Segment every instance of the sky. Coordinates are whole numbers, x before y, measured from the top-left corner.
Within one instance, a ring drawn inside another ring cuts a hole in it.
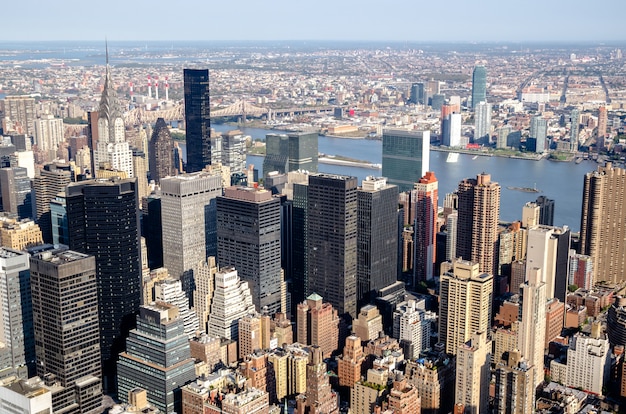
[[[356,1],[324,0],[183,0],[174,1],[116,0],[95,1],[73,0],[5,0],[0,27],[0,41],[85,40],[140,40],[144,41],[215,40],[341,40],[428,42],[609,42],[626,40],[623,22],[626,12],[626,0],[598,0],[594,1],[570,0],[445,0],[441,1],[409,0],[360,0]]]

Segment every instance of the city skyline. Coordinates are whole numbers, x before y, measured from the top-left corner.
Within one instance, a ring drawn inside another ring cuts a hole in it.
[[[28,16],[30,25],[37,30],[25,31],[22,19],[6,20],[1,40],[67,40],[102,39],[107,37],[111,40],[256,40],[323,40],[446,41],[480,42],[489,41],[607,41],[624,40],[623,35],[615,28],[620,27],[618,3],[602,2],[590,8],[588,3],[581,0],[570,2],[543,2],[532,0],[515,9],[503,7],[501,2],[489,0],[480,4],[458,0],[447,2],[444,16],[438,3],[394,1],[386,6],[391,12],[385,21],[377,11],[381,4],[370,0],[360,3],[358,8],[351,4],[321,0],[309,6],[301,5],[297,7],[285,0],[275,0],[271,5],[245,0],[236,5],[236,31],[231,18],[216,18],[234,14],[231,3],[216,3],[188,2],[183,6],[184,18],[165,20],[165,24],[153,25],[154,21],[163,21],[163,16],[172,16],[173,8],[164,2],[149,5],[116,0],[109,2],[108,9],[121,11],[114,18],[90,19],[83,16],[83,3],[75,0],[66,0],[60,8],[30,0],[8,4],[5,10],[6,16]],[[602,21],[603,25],[595,25],[593,31],[579,30],[591,21]],[[415,30],[413,16],[432,16],[431,19],[420,19],[419,30]],[[553,23],[555,15],[568,22],[566,26]],[[528,31],[529,24],[542,30]],[[477,26],[476,20],[486,23]],[[443,22],[447,30],[440,30]]]

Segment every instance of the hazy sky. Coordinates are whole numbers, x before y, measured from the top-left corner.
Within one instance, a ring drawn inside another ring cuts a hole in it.
[[[520,0],[377,0],[312,0],[182,0],[176,1],[112,0],[96,1],[74,0],[5,0],[2,9],[0,40],[101,40],[107,37],[111,40],[362,40],[435,41],[618,41],[626,39],[623,23],[626,12],[626,0]]]

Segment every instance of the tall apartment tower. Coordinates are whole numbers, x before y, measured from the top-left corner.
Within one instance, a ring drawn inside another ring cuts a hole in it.
[[[218,271],[216,263],[215,257],[208,257],[207,260],[198,265],[194,274],[194,279],[195,289],[193,293],[193,298],[194,310],[199,320],[200,329],[207,332],[207,323],[210,310],[211,302],[213,295],[215,275]]]
[[[542,195],[537,198],[535,202],[540,208],[539,222],[538,224],[550,226],[554,226],[554,217],[555,201],[546,197]]]
[[[179,311],[179,317],[183,320],[184,326],[184,332],[191,341],[198,333],[200,329],[199,320],[193,309],[190,309],[189,300],[182,288],[182,284],[180,280],[175,280],[171,278],[166,278],[166,279],[155,284],[154,289],[154,293],[155,301],[167,303],[171,304],[177,307]],[[203,326],[201,330],[205,330]]]
[[[108,163],[113,170],[125,172],[129,178],[134,177],[134,173],[132,161],[132,152],[126,139],[124,122],[122,110],[118,97],[112,82],[110,67],[108,61],[108,50],[107,57],[104,89],[102,93],[98,114],[97,126],[98,132],[98,139],[93,154],[95,171],[92,172],[93,176],[100,167],[102,163]]]
[[[322,297],[315,293],[313,293],[303,302],[297,306],[296,322],[297,328],[296,337],[296,341],[304,345],[312,345],[319,346],[324,356],[328,357],[338,348],[339,322],[337,312],[330,303],[324,303]]]
[[[55,155],[51,157],[50,154],[55,154],[60,144],[64,142],[64,132],[63,119],[54,117],[53,115],[47,114],[41,116],[41,118],[34,120],[34,136],[36,145],[38,150],[44,152],[46,157],[51,160],[57,157]]]
[[[217,260],[220,267],[235,266],[242,280],[249,282],[255,306],[260,313],[265,307],[270,314],[286,311],[286,290],[281,267],[281,213],[280,198],[272,196],[271,192],[263,189],[240,187],[229,187],[224,190],[224,196],[217,197],[217,229],[218,247]]]
[[[88,413],[100,407],[102,398],[100,335],[98,320],[98,288],[95,257],[69,250],[63,251],[47,251],[32,256],[30,264],[35,345],[37,361],[37,376],[54,379],[61,388],[53,390],[53,402],[54,412],[65,412]],[[78,408],[72,411],[72,405]]]
[[[455,260],[452,265],[452,270],[441,275],[439,324],[439,334],[440,340],[445,346],[445,351],[450,354],[456,354],[459,347],[470,339],[475,331],[485,332],[489,329],[492,313],[493,275],[480,272],[478,263],[460,260]]]
[[[570,387],[583,389],[596,394],[603,394],[603,388],[608,384],[611,362],[611,347],[609,341],[598,332],[601,327],[594,328],[592,324],[592,333],[590,337],[582,333],[576,333],[572,338],[567,353],[567,357],[566,380],[564,385]]]
[[[31,187],[30,180],[27,174],[27,169],[20,167],[0,168],[0,182],[2,211],[11,213],[21,219],[32,217]]]
[[[410,191],[415,183],[429,171],[430,141],[430,130],[412,132],[401,130],[383,130],[382,169],[382,176],[387,177],[388,182],[398,186],[400,192],[406,191]]]
[[[326,299],[341,315],[349,314],[353,320],[357,314],[357,243],[358,235],[357,228],[358,220],[357,216],[358,194],[356,177],[325,174],[309,175],[308,196],[308,292],[317,293]]]
[[[578,109],[573,109],[570,114],[571,123],[570,130],[570,152],[574,152],[578,151],[579,140],[580,120],[580,113]]]
[[[489,412],[489,394],[490,370],[492,343],[487,337],[486,331],[473,332],[470,340],[460,346],[459,345],[456,363],[456,375],[455,404],[464,406],[464,413],[469,414],[477,414]]]
[[[522,298],[522,317],[518,339],[518,348],[521,353],[522,357],[535,367],[533,386],[536,388],[544,379],[544,350],[546,326],[546,309],[547,305],[546,288],[546,284],[542,279],[543,269],[528,265],[527,281],[521,286]]]
[[[531,118],[531,121],[528,141],[534,140],[534,148],[530,145],[529,151],[533,151],[537,153],[543,153],[547,150],[546,146],[547,132],[547,120],[540,115]],[[529,145],[527,143],[527,148]]]
[[[222,195],[222,183],[221,176],[205,172],[199,172],[168,177],[161,179],[161,217],[163,252],[163,265],[169,270],[171,277],[183,280],[185,291],[191,292],[190,284],[193,277],[193,269],[201,262],[206,261],[207,257],[217,255],[217,197]]]
[[[50,208],[50,202],[56,197],[58,193],[64,191],[66,186],[73,180],[73,174],[69,169],[59,168],[58,164],[53,163],[44,165],[43,169],[38,172],[33,181],[34,213],[36,222],[40,226],[45,243],[52,243],[52,228]]]
[[[327,367],[325,362],[323,362],[322,350],[316,346],[310,347],[309,361],[307,368],[306,394],[296,397],[297,406],[295,413],[300,414],[313,413],[339,414],[338,401],[338,395],[332,390],[327,372]]]
[[[486,102],[486,80],[487,74],[485,66],[475,66],[472,76],[472,86],[471,107],[474,108],[481,102]]]
[[[495,413],[501,414],[512,413],[528,413],[534,410],[535,395],[534,376],[534,368],[521,358],[520,352],[516,350],[512,350],[508,352],[508,358],[496,364],[496,381],[495,390],[496,394],[495,403]]]
[[[357,193],[357,217],[358,221],[357,244],[357,301],[361,306],[370,302],[377,296],[378,291],[396,282],[397,278],[397,271],[398,237],[396,225],[398,192],[396,185],[387,184],[385,177],[366,177]]]
[[[35,362],[35,346],[33,330],[33,316],[31,300],[31,289],[29,255],[24,252],[0,246],[0,293],[3,299],[0,303],[2,314],[1,321],[3,328],[0,332],[0,341],[4,344],[0,349],[0,377],[2,378],[14,375],[23,378],[29,378],[34,374]]]
[[[124,348],[124,336],[134,324],[135,315],[140,306],[142,278],[140,256],[139,213],[135,179],[114,179],[107,180],[102,179],[72,183],[66,190],[66,203],[69,232],[69,244],[71,249],[95,256],[98,291],[98,303],[100,326],[100,346],[102,355],[105,379],[112,380],[114,373],[107,370],[116,367],[112,361]]]
[[[6,96],[4,99],[4,116],[9,118],[14,127],[16,123],[20,126],[21,133],[31,136],[34,134],[34,121],[36,117],[35,110],[35,98],[28,96]]]
[[[266,134],[266,155],[263,165],[263,170],[265,174],[275,170],[281,173],[287,173],[291,171],[304,170],[311,172],[317,172],[318,164],[318,135],[314,132],[298,132],[300,133],[278,134]]]
[[[154,127],[149,144],[149,164],[150,176],[158,185],[163,178],[174,175],[175,173],[173,158],[173,144],[171,135],[168,127],[163,118],[158,118]]]
[[[484,102],[479,102],[474,105],[475,116],[475,125],[474,142],[489,144],[491,136],[491,117],[492,105],[488,103],[483,101]]]
[[[481,272],[485,272],[493,274],[497,273],[496,247],[498,237],[497,232],[499,216],[501,187],[497,182],[493,182],[490,175],[484,173],[478,175],[476,179],[465,179],[459,183],[458,192],[458,219],[456,256],[479,263]]]
[[[598,110],[598,129],[597,136],[599,140],[606,138],[607,132],[608,114],[607,110],[605,106],[600,106]]]
[[[425,97],[424,90],[424,83],[420,82],[416,82],[418,83],[414,83],[411,85],[410,96],[409,101],[414,104],[423,104],[427,103],[424,98]]]
[[[462,117],[460,113],[451,113],[442,118],[441,129],[441,141],[443,145],[450,147],[458,147],[462,145],[461,139],[462,129],[461,131],[462,121]]]
[[[173,305],[160,302],[154,304],[141,306],[137,322],[137,328],[132,330],[126,342],[126,352],[119,354],[118,369],[118,396],[124,402],[128,402],[128,396],[130,391],[138,387],[146,390],[149,402],[164,413],[181,412],[182,404],[180,388],[196,379],[194,361],[191,356],[188,338],[184,331],[184,324],[177,307]]]
[[[626,261],[626,226],[620,224],[626,216],[626,170],[612,166],[608,161],[604,167],[600,167],[594,172],[587,173],[584,178],[580,242],[580,253],[591,257],[595,267],[596,280],[617,283],[624,279],[623,272],[623,265]]]
[[[209,73],[208,69],[184,69],[184,92],[187,157],[186,172],[190,173],[200,171],[207,165],[211,164],[210,121],[210,103],[209,80]]]
[[[413,287],[417,285],[420,281],[432,280],[434,276],[434,266],[436,258],[436,235],[439,230],[437,225],[438,213],[438,180],[433,172],[429,172],[416,183],[413,191],[415,204],[414,243],[415,249]]]

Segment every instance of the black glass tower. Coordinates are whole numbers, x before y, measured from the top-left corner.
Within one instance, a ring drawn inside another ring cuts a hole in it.
[[[473,71],[472,80],[472,96],[471,107],[474,108],[481,102],[486,101],[486,80],[487,74],[485,66],[476,66]]]
[[[124,339],[129,330],[134,327],[136,314],[139,310],[141,294],[141,278],[138,200],[135,179],[113,179],[107,180],[102,179],[73,183],[66,188],[66,203],[69,232],[69,243],[72,250],[95,256],[98,290],[98,302],[100,325],[100,340],[104,373],[107,391],[114,389],[113,380],[115,373],[115,361],[119,353],[124,350]]]
[[[184,92],[185,114],[186,133],[187,153],[187,162],[185,171],[189,173],[201,171],[207,165],[211,164],[210,125],[210,105],[209,82],[209,74],[208,69],[184,69]]]

